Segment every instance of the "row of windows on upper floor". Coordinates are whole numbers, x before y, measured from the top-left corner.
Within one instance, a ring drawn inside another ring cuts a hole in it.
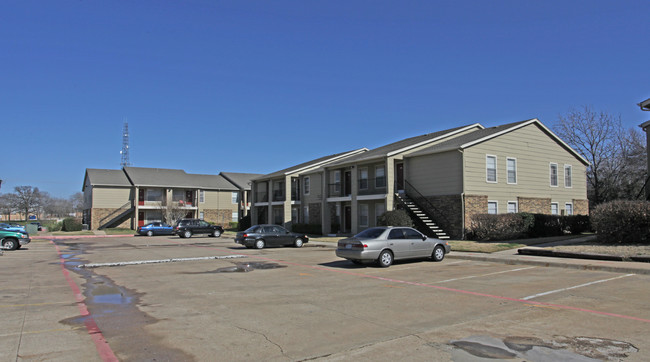
[[[159,202],[163,201],[163,189],[159,188],[148,188],[146,189],[140,189],[143,194],[143,201],[154,202]],[[194,198],[194,190],[190,190],[174,189],[172,192],[172,201],[176,202],[180,201],[187,202],[192,202]],[[239,192],[231,192],[231,200],[232,204],[237,204],[239,201]],[[205,190],[198,190],[199,192],[198,196],[200,204],[205,202]]]
[[[486,155],[486,181],[489,183],[497,183],[497,156],[491,155]],[[517,159],[513,157],[506,157],[506,162],[507,184],[517,184],[518,177],[517,172]],[[549,182],[550,187],[559,187],[558,163],[549,162]],[[566,164],[564,166],[564,188],[572,188],[572,165]]]

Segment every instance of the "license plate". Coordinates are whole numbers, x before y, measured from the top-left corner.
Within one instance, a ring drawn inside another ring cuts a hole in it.
[[[352,244],[346,244],[345,248],[346,246],[346,249],[351,249],[352,248]]]

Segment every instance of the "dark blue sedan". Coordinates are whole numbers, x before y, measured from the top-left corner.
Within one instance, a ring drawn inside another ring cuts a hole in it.
[[[141,235],[153,236],[154,235],[173,235],[173,227],[165,223],[161,222],[153,222],[146,225],[137,228],[137,233]]]

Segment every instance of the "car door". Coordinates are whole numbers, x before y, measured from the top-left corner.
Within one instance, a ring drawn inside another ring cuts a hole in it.
[[[198,227],[199,232],[203,234],[208,234],[212,232],[212,227],[208,222],[201,220],[197,223],[199,224]]]
[[[284,245],[291,244],[293,240],[291,235],[289,231],[284,228],[280,226],[273,227],[277,229],[278,241],[277,239],[278,245]]]
[[[277,244],[277,234],[276,230],[274,226],[264,226],[262,229],[261,233],[266,245],[269,246],[273,246]]]
[[[431,242],[425,241],[426,239],[422,234],[417,231],[413,229],[405,228],[404,233],[406,238],[410,243],[410,257],[429,257],[432,253]]]
[[[402,228],[395,228],[390,230],[387,239],[388,243],[388,247],[392,249],[395,259],[399,259],[408,258],[410,253],[410,240],[406,239]]]

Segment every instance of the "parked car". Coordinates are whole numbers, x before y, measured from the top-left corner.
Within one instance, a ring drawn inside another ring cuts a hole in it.
[[[2,249],[9,250],[16,250],[27,244],[31,241],[29,234],[19,231],[10,231],[6,229],[0,229],[0,244],[2,247]]]
[[[24,226],[17,224],[0,223],[0,229],[2,229],[10,231],[21,232],[25,232],[25,230]]]
[[[203,220],[197,219],[182,219],[174,226],[174,233],[182,238],[189,238],[195,234],[208,234],[215,237],[219,237],[223,232],[223,228],[218,225],[213,225]]]
[[[261,249],[267,246],[293,246],[299,248],[309,241],[308,235],[295,233],[289,231],[282,226],[274,225],[255,225],[242,232],[238,232],[235,238],[235,242],[243,245],[249,248],[253,248]]]
[[[336,255],[358,264],[370,261],[375,261],[382,267],[388,267],[396,260],[420,258],[430,258],[434,261],[442,261],[445,255],[451,251],[450,245],[445,241],[429,237],[412,228],[406,227],[374,227],[365,230],[353,237],[340,240],[337,245]]]
[[[140,235],[145,235],[149,236],[158,235],[173,235],[174,231],[173,227],[165,223],[161,222],[153,222],[137,228],[137,233]]]

